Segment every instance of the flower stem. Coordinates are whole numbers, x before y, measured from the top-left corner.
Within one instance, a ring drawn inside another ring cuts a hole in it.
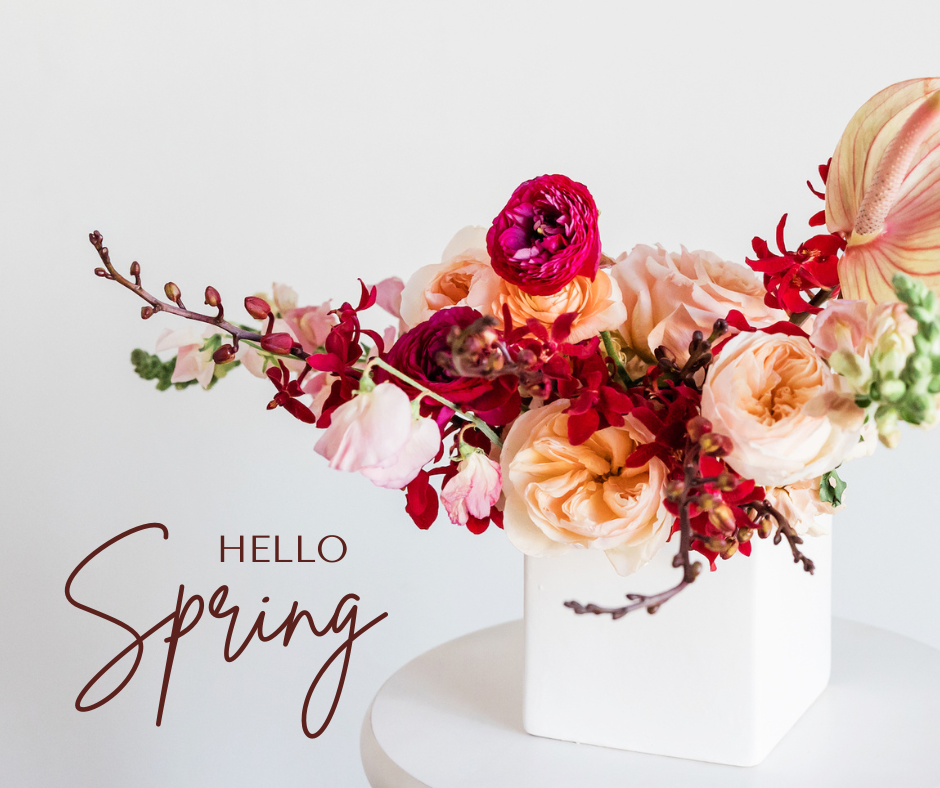
[[[629,388],[634,382],[627,373],[611,337],[609,331],[602,331],[600,333],[607,356],[613,360],[617,370],[619,378],[626,388]]]
[[[809,303],[811,306],[816,307],[820,306],[827,301],[834,290],[822,288],[812,298]],[[801,326],[807,320],[812,312],[806,311],[807,312],[796,313],[791,316],[790,322],[797,326]]]
[[[376,358],[371,361],[373,365],[377,366],[421,392],[425,395],[453,410],[456,415],[464,420],[472,423],[497,446],[501,448],[503,444],[496,432],[480,418],[473,414],[459,409],[455,404],[421,384],[409,376],[395,368],[380,358]]]

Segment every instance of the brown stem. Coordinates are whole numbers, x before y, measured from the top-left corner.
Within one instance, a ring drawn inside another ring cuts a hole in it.
[[[136,281],[132,282],[120,274],[114,267],[110,259],[109,252],[100,233],[96,231],[88,236],[91,243],[97,251],[106,270],[106,274],[99,274],[120,284],[133,292],[148,303],[154,312],[164,312],[188,319],[213,325],[230,334],[236,344],[240,340],[259,342],[263,338],[261,333],[249,331],[223,320],[221,307],[217,316],[205,315],[159,299],[144,289],[140,283],[140,266],[136,261],[130,270]],[[297,346],[291,349],[290,355],[304,360],[310,355]]]
[[[834,290],[826,289],[820,289],[812,298],[809,303],[811,306],[816,307],[820,306],[828,300],[832,294]],[[790,317],[790,322],[797,326],[801,326],[809,317],[812,313],[808,311],[807,312],[795,313]]]
[[[804,570],[810,574],[814,574],[815,566],[813,561],[800,550],[799,545],[803,544],[803,540],[788,522],[787,518],[768,501],[764,500],[763,502],[752,504],[752,507],[758,515],[758,519],[765,517],[772,517],[776,521],[777,529],[772,542],[777,545],[786,537],[794,559],[794,563],[802,563]]]
[[[689,511],[694,498],[695,482],[699,477],[699,446],[695,444],[687,447],[683,467],[685,479],[682,494],[678,503],[680,530],[679,549],[673,561],[674,566],[683,570],[682,580],[671,588],[653,595],[630,593],[625,596],[631,603],[615,608],[602,607],[591,603],[585,605],[573,600],[565,602],[564,606],[579,614],[592,613],[596,615],[608,614],[616,620],[635,610],[644,609],[651,614],[656,613],[661,605],[676,595],[693,582],[701,569],[700,562],[692,563],[690,559],[690,547],[694,535],[692,530]]]

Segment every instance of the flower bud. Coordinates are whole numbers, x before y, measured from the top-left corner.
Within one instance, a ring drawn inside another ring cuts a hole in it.
[[[895,402],[902,398],[907,391],[907,387],[903,381],[897,380],[886,380],[881,384],[880,389],[881,398],[890,402]]]
[[[149,306],[145,306],[141,308],[141,318],[146,320],[153,316],[154,312],[153,308]]]
[[[738,532],[737,538],[739,543],[745,543],[749,542],[752,537],[753,533],[753,529],[747,528],[741,528]]]
[[[171,301],[176,302],[181,298],[181,292],[178,286],[172,282],[167,282],[164,288],[164,291],[166,295]]]
[[[247,312],[254,318],[258,320],[264,320],[272,313],[269,305],[264,299],[254,296],[250,296],[245,298],[244,304]]]
[[[731,557],[736,553],[738,549],[738,545],[736,541],[731,540],[731,541],[725,543],[725,545],[723,549],[719,551],[720,554],[723,559],[727,559]]]
[[[223,344],[213,353],[213,361],[217,364],[225,364],[231,362],[234,358],[236,354],[234,347],[230,344]]]
[[[140,266],[138,261],[133,261],[130,267],[130,275],[136,278],[140,276]]]
[[[294,343],[294,341],[290,334],[282,332],[280,333],[274,333],[263,336],[260,341],[261,348],[268,352],[281,355],[286,355],[290,353]]]
[[[672,503],[678,503],[684,492],[684,485],[682,481],[674,479],[668,482],[665,489],[665,498]]]
[[[761,518],[757,526],[757,530],[760,538],[764,539],[770,536],[773,529],[773,523],[769,515]]]
[[[702,436],[712,432],[713,426],[710,421],[701,416],[696,416],[687,422],[686,427],[689,437],[692,442],[697,443],[701,440]]]
[[[737,479],[734,474],[724,470],[717,478],[716,485],[721,492],[730,492],[737,488]]]
[[[205,303],[210,306],[216,308],[220,306],[221,302],[221,297],[217,290],[213,286],[208,286],[205,291]]]
[[[726,436],[713,432],[709,432],[701,437],[699,443],[704,453],[710,456],[724,456],[728,454],[732,451],[733,447],[731,440]]]
[[[723,532],[729,534],[733,533],[736,527],[736,522],[733,510],[726,503],[722,502],[715,506],[713,510],[709,512],[709,519],[712,524]]]

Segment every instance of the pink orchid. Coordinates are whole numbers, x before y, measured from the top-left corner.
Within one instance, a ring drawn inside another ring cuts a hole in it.
[[[481,451],[475,450],[468,454],[457,466],[457,473],[448,480],[442,489],[440,499],[452,522],[456,524],[466,525],[471,517],[479,519],[488,518],[500,495],[502,480],[499,464],[491,460]]]
[[[286,284],[278,283],[272,283],[272,290],[273,300],[276,311],[282,316],[297,308],[298,295],[295,290]]]
[[[826,222],[830,231],[846,237],[847,247],[838,267],[843,296],[852,300],[864,299],[875,303],[896,300],[891,280],[898,271],[918,279],[933,290],[940,293],[940,77],[903,81],[882,91],[867,102],[852,118],[836,149],[829,170],[826,193]]]

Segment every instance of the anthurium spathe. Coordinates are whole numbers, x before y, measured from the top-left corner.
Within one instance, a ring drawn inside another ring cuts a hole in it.
[[[891,278],[901,271],[921,281],[932,290],[940,293],[940,78],[924,78],[897,83],[874,96],[852,118],[835,151],[829,172],[826,194],[826,222],[830,231],[845,236],[848,245],[838,267],[843,297],[880,302],[896,299]]]

